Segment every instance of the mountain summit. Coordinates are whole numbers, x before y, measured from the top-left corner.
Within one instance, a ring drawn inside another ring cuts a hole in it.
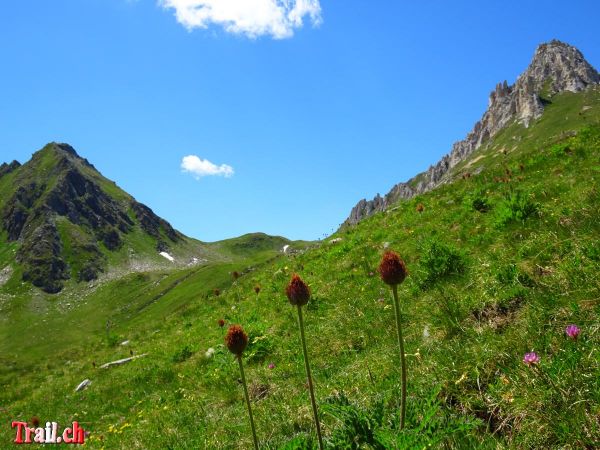
[[[510,87],[507,82],[499,83],[490,95],[488,108],[465,139],[457,142],[453,146],[451,152],[426,171],[408,181],[397,184],[383,198],[379,194],[372,200],[363,199],[354,207],[344,225],[352,225],[367,217],[392,205],[401,199],[407,199],[430,190],[447,181],[450,170],[465,159],[510,123],[516,121],[527,127],[534,120],[538,119],[553,96],[562,92],[579,92],[591,85],[600,84],[600,74],[585,59],[580,51],[572,46],[557,40],[539,45],[529,66]]]
[[[161,252],[188,240],[168,223],[103,176],[68,144],[50,143],[32,156],[31,160],[21,166],[17,161],[0,165],[0,240],[5,240],[7,244],[15,243],[15,258],[22,270],[22,278],[50,293],[61,291],[65,280],[72,278],[82,281],[92,281],[106,268],[108,260],[114,261],[126,242],[129,253],[148,253],[155,257]]]

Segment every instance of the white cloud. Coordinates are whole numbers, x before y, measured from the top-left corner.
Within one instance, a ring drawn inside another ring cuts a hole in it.
[[[230,166],[226,164],[217,165],[205,159],[200,158],[195,155],[187,155],[182,158],[181,167],[183,171],[194,175],[197,180],[204,176],[223,176],[228,178],[234,175],[234,169]]]
[[[276,39],[290,38],[293,34],[295,29],[302,27],[304,17],[308,16],[314,26],[321,23],[321,9],[319,0],[158,0],[160,5],[166,9],[173,9],[178,22],[182,24],[189,30],[196,28],[206,28],[211,24],[221,25],[227,32],[246,35],[252,39],[262,35],[270,35]]]

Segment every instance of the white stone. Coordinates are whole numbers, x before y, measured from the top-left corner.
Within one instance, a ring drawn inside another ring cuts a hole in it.
[[[83,390],[87,388],[91,383],[92,382],[88,379],[84,379],[76,388],[75,391],[78,392]]]

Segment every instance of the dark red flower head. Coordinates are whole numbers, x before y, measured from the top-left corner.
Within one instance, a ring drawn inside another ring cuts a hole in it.
[[[222,327],[220,328],[224,327],[225,324],[225,320],[223,319],[219,319],[218,322],[219,327]]]
[[[236,271],[234,271],[233,273],[232,271],[232,276],[234,280],[236,280],[240,277],[240,273]]]
[[[424,210],[424,205],[421,203],[419,203],[416,207],[416,211],[420,213],[422,213]]]
[[[310,298],[310,289],[302,279],[296,274],[294,274],[291,279],[286,289],[286,294],[289,300],[292,305],[297,305],[302,306],[307,304]]]
[[[259,294],[260,290],[261,290],[260,286],[256,285],[254,288],[255,293],[258,294]]]
[[[248,344],[248,337],[241,326],[237,325],[231,325],[225,337],[225,341],[226,345],[230,352],[231,352],[237,356],[241,356],[243,352],[246,348]]]
[[[216,288],[213,291],[213,292],[215,296],[219,296],[220,294],[220,290]]]
[[[392,251],[386,251],[379,266],[379,272],[382,280],[387,284],[391,286],[401,284],[405,279],[408,272],[405,264],[398,254]]]
[[[32,425],[32,426],[36,428],[39,427],[40,423],[40,419],[36,416],[32,416],[34,417],[31,417],[30,422]]]

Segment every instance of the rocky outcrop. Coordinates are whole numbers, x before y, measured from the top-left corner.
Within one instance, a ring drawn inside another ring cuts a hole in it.
[[[12,172],[19,167],[20,167],[20,163],[18,161],[14,160],[12,162],[8,164],[3,162],[0,166],[0,178]]]
[[[30,211],[36,200],[40,198],[46,186],[34,181],[18,187],[13,195],[6,204],[2,215],[2,223],[3,227],[8,233],[8,239],[14,241],[20,238],[27,223],[30,217]]]
[[[62,251],[62,246],[58,232],[54,223],[48,220],[33,230],[29,239],[24,242],[17,255],[17,261],[24,266],[23,281],[30,281],[34,286],[39,287],[46,292],[51,293],[57,293],[63,288],[63,280],[70,278],[68,271],[68,266],[61,255]]]
[[[470,155],[507,125],[515,120],[526,126],[543,114],[545,104],[551,96],[564,91],[578,92],[592,85],[600,83],[600,75],[585,59],[579,50],[567,44],[554,40],[538,47],[528,68],[511,86],[506,81],[498,84],[490,94],[488,108],[482,118],[464,140],[455,143],[450,152],[425,172],[404,183],[400,183],[393,187],[391,191],[382,198],[379,194],[372,200],[361,200],[352,210],[345,224],[354,224],[376,212],[384,210],[401,199],[409,199],[416,195],[429,191],[446,181],[446,176],[451,169]]]
[[[50,210],[61,216],[65,216],[74,224],[85,224],[95,230],[99,230],[114,227],[125,233],[129,231],[133,223],[122,206],[109,196],[92,180],[86,177],[74,167],[68,167],[62,174],[56,185],[48,194],[45,204]]]
[[[168,222],[155,214],[152,209],[141,203],[134,201],[132,201],[131,206],[143,230],[150,235],[158,239],[157,249],[160,251],[165,251],[169,248],[164,241],[161,241],[161,229],[171,241],[176,242],[180,239],[180,235],[176,232]]]

